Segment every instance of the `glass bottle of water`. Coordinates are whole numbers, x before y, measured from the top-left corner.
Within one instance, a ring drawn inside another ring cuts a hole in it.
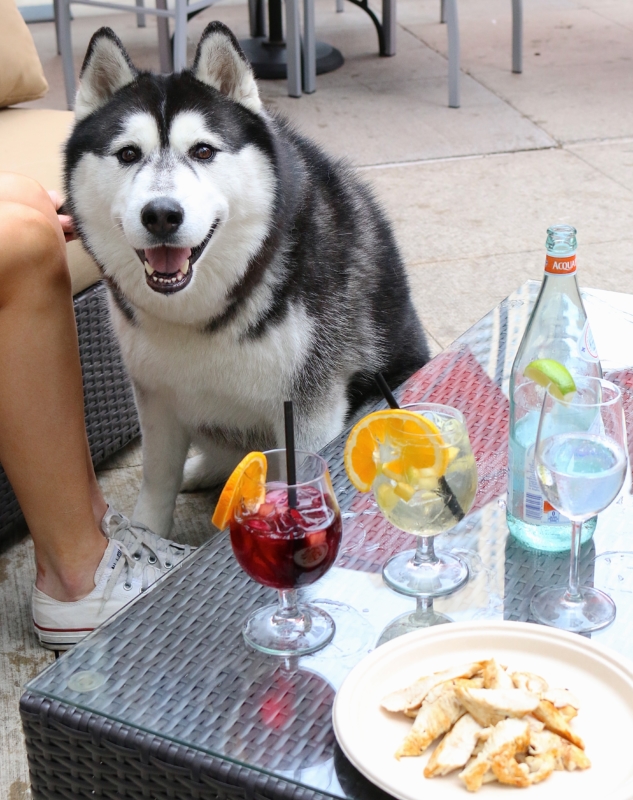
[[[556,225],[547,230],[545,272],[541,288],[512,368],[510,383],[509,482],[508,489],[507,518],[510,531],[522,544],[535,549],[553,552],[569,550],[571,539],[571,523],[548,503],[542,494],[534,469],[534,451],[540,411],[545,390],[523,375],[528,364],[536,359],[552,359],[564,364],[573,376],[585,375],[602,377],[602,370],[576,279],[576,230],[570,225]],[[595,517],[583,526],[583,542],[591,538],[597,521]]]

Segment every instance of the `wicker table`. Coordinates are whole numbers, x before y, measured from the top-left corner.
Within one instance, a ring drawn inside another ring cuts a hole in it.
[[[379,571],[387,556],[412,544],[412,538],[390,527],[377,512],[370,496],[355,493],[341,468],[344,434],[325,449],[346,526],[340,556],[331,571],[305,594],[323,601],[338,622],[334,642],[316,655],[285,662],[247,650],[240,633],[242,618],[255,607],[272,600],[273,592],[250,581],[234,561],[226,533],[218,534],[150,593],[138,599],[30,683],[21,703],[34,798],[85,798],[386,798],[348,763],[335,742],[331,725],[331,707],[335,691],[351,668],[375,646],[382,630],[395,617],[412,608],[413,602],[384,587]],[[538,285],[532,282],[524,285],[398,390],[399,401],[430,400],[452,404],[465,412],[478,464],[479,488],[474,510],[440,543],[463,554],[471,567],[470,583],[452,596],[436,602],[436,608],[454,619],[528,619],[530,594],[537,588],[564,579],[569,555],[549,556],[524,550],[509,538],[505,521],[508,403],[505,393],[510,370]],[[619,610],[615,623],[595,638],[633,657],[630,617],[633,606],[633,554],[628,550],[632,500],[629,479],[618,501],[600,517],[593,541],[583,547],[581,575],[612,594]],[[626,370],[633,319],[633,297],[594,291],[584,294],[602,361],[623,388],[627,413],[633,420],[633,375]]]

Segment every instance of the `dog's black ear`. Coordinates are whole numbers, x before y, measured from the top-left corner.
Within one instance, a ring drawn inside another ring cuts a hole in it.
[[[213,87],[234,101],[241,104],[254,113],[260,113],[262,106],[254,76],[250,65],[241,49],[237,40],[228,27],[217,21],[213,21],[205,28],[198,46],[192,70],[194,76],[199,80]]]
[[[134,80],[136,76],[136,71],[120,40],[110,28],[102,27],[92,36],[80,74],[80,83],[75,104],[75,115],[77,120],[81,120],[109,101],[117,91]]]

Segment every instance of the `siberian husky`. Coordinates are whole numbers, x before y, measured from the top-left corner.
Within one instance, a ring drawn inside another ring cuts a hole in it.
[[[316,145],[264,110],[250,66],[229,29],[214,21],[203,32],[192,69],[167,77],[136,71],[116,34],[104,27],[93,36],[82,69],[76,104],[76,122],[66,147],[66,188],[69,208],[82,241],[98,263],[109,288],[113,322],[134,387],[143,435],[143,482],[133,517],[160,534],[168,535],[178,490],[202,488],[223,481],[246,451],[283,446],[283,400],[293,399],[298,447],[316,451],[341,432],[353,411],[374,391],[373,375],[380,370],[393,385],[428,361],[427,342],[411,301],[406,274],[390,226],[367,187],[344,165],[327,157]],[[185,461],[191,442],[202,453]]]

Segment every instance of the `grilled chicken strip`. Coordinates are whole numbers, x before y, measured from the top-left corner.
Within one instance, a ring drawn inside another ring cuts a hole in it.
[[[529,755],[525,758],[530,771],[530,783],[534,784],[543,781],[556,770],[562,768],[563,739],[557,735],[545,730],[538,732],[531,730],[530,737]]]
[[[520,718],[534,711],[539,705],[539,696],[519,689],[481,689],[465,687],[459,687],[457,691],[459,699],[467,711],[484,727],[493,726],[507,717]]]
[[[481,672],[483,661],[466,664],[427,676],[421,678],[409,686],[386,695],[381,702],[381,706],[386,710],[392,712],[409,711],[419,708],[429,692],[437,686],[445,682],[459,678],[469,678]]]
[[[451,681],[444,684],[442,688],[426,699],[420,709],[411,729],[394,756],[399,759],[404,756],[417,756],[424,752],[431,743],[439,736],[449,731],[465,711],[457,696],[460,681]]]
[[[549,700],[556,708],[561,709],[570,706],[578,710],[580,707],[580,703],[576,697],[569,690],[560,688],[555,688],[542,692],[540,695],[542,700]]]
[[[515,687],[527,691],[537,694],[540,694],[548,689],[548,683],[542,677],[530,672],[513,672],[511,677]]]
[[[570,771],[577,769],[585,770],[591,767],[591,762],[583,750],[560,736],[562,745],[562,754],[560,760],[565,770]]]
[[[530,782],[535,783],[547,777],[554,769],[572,771],[579,769],[588,769],[592,764],[582,749],[557,734],[545,730],[540,733],[531,732],[530,739],[529,755],[526,759],[532,773]],[[550,767],[553,761],[553,768]]]
[[[490,770],[498,779],[503,778],[503,782],[519,785],[518,781],[526,780],[527,766],[523,769],[514,758],[517,753],[527,751],[530,739],[529,725],[526,720],[512,719],[506,719],[496,725],[478,756],[471,761],[459,775],[468,790],[472,792],[478,791]],[[525,785],[530,784],[528,779]],[[514,766],[509,762],[514,761]]]
[[[511,677],[495,659],[491,659],[483,663],[483,670],[484,688],[489,689],[511,689],[515,688]]]
[[[439,744],[431,756],[424,770],[425,777],[430,778],[445,775],[456,769],[463,767],[472,755],[478,740],[482,728],[470,714],[465,714],[455,724],[452,729]]]
[[[541,700],[536,709],[531,713],[539,720],[545,724],[546,728],[571,742],[582,750],[584,750],[584,742],[571,728],[565,716],[548,700]]]

